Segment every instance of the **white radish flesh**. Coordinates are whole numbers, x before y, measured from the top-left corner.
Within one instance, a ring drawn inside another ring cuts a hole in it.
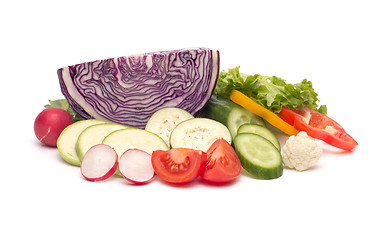
[[[144,151],[137,149],[129,149],[123,153],[119,160],[119,170],[122,176],[129,181],[135,183],[140,184],[148,182],[154,176],[154,172],[151,161],[151,155]]]
[[[92,181],[99,181],[104,180],[108,178],[114,174],[117,168],[118,164],[118,156],[115,150],[111,147],[107,145],[103,144],[97,144],[89,149],[84,156],[82,160],[81,167],[81,173],[87,180]]]

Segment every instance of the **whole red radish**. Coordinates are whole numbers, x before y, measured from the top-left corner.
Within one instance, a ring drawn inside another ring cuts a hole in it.
[[[46,109],[39,113],[35,120],[34,125],[34,130],[35,134],[39,141],[48,146],[56,147],[58,138],[62,131],[69,125],[73,123],[73,119],[71,115],[65,110],[59,108],[55,108],[51,107]]]

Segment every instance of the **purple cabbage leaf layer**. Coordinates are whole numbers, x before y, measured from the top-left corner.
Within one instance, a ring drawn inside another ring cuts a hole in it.
[[[203,107],[210,98],[216,85],[219,72],[219,51],[206,48],[195,48],[191,49],[182,49],[171,51],[163,51],[95,61],[65,67],[58,70],[58,74],[61,90],[72,109],[83,119],[101,119],[135,128],[144,128],[148,120],[155,111],[165,107],[176,107],[184,109],[194,115]]]

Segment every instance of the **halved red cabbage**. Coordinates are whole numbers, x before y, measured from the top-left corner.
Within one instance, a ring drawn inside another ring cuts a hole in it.
[[[179,107],[189,112],[193,115],[201,109],[210,98],[215,87],[219,71],[219,51],[206,48],[194,48],[192,49],[182,49],[171,51],[163,51],[82,63],[59,69],[58,74],[61,89],[71,108],[83,119],[101,119],[138,128],[144,128],[148,120],[155,111],[165,107]]]

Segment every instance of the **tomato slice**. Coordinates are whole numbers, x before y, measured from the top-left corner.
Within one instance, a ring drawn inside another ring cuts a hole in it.
[[[302,110],[298,109],[291,110],[286,107],[283,107],[279,114],[280,118],[292,125],[299,131],[304,131],[310,136],[314,138],[322,140],[327,143],[335,147],[345,150],[350,151],[359,144],[347,133],[345,131],[343,127],[335,121],[327,116],[311,109],[307,108]]]
[[[151,161],[155,172],[159,177],[168,182],[173,183],[187,183],[192,181],[198,177],[203,171],[207,161],[207,154],[202,151],[184,148],[173,148],[167,151],[161,150],[157,150],[152,153]]]
[[[234,179],[240,175],[241,171],[241,163],[237,155],[231,145],[225,140],[221,138],[215,141],[210,147],[207,151],[207,164],[204,171],[201,176],[204,179],[208,181],[221,183],[228,182]]]

